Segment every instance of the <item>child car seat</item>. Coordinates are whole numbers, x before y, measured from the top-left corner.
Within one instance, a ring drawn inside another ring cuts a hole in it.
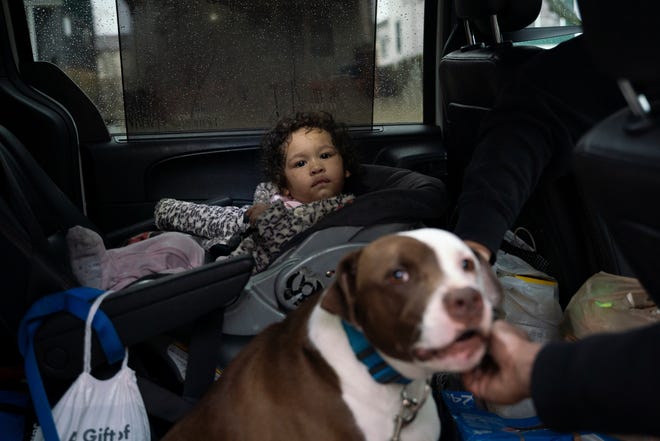
[[[67,265],[63,234],[74,225],[94,226],[60,190],[37,164],[17,138],[0,125],[0,244],[3,254],[3,289],[0,298],[0,337],[4,350],[1,367],[12,369],[21,363],[17,348],[17,333],[19,321],[31,304],[41,296],[70,288],[77,285]],[[131,346],[184,326],[192,326],[188,372],[182,391],[174,393],[142,378],[140,382],[148,412],[158,414],[160,407],[166,414],[161,416],[172,421],[179,417],[213,382],[218,349],[220,345],[222,311],[241,291],[251,273],[253,262],[250,257],[210,264],[184,273],[168,275],[149,283],[128,287],[109,296],[102,308],[113,322],[124,345]],[[82,357],[82,323],[67,314],[58,314],[47,320],[35,336],[35,352],[44,381],[54,383],[73,379],[79,374]],[[95,347],[92,354],[92,367],[103,365],[104,358],[99,348]]]
[[[290,310],[294,309],[310,295],[323,289],[333,280],[335,268],[342,256],[385,234],[418,227],[423,223],[430,226],[440,227],[445,225],[444,218],[448,205],[444,184],[439,179],[408,170],[376,165],[365,165],[363,177],[346,190],[356,195],[354,202],[328,215],[307,230],[297,235],[284,245],[279,255],[265,270],[251,277],[238,300],[226,309],[223,330],[226,335],[248,337],[254,335],[268,325],[283,319]],[[222,359],[226,361],[232,354],[224,354]]]

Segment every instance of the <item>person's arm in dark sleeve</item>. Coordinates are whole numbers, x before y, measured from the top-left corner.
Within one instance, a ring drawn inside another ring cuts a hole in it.
[[[613,81],[597,72],[584,50],[581,37],[577,38],[537,55],[524,65],[516,79],[502,93],[480,128],[480,139],[465,174],[462,191],[458,203],[458,219],[454,231],[461,238],[484,244],[494,256],[506,230],[512,226],[523,206],[543,176],[552,177],[560,175],[569,169],[573,148],[580,136],[596,122],[625,105]]]
[[[578,342],[551,343],[544,346],[539,353],[533,366],[531,386],[532,396],[538,415],[544,424],[553,429],[567,432],[585,430],[614,434],[642,434],[660,436],[660,406],[657,395],[660,390],[660,323],[651,326],[619,334],[606,334],[588,337]]]

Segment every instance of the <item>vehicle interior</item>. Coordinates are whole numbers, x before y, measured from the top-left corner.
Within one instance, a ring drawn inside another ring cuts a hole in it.
[[[250,256],[212,262],[183,273],[156,277],[115,292],[100,307],[114,323],[122,342],[133,351],[131,358],[152,424],[152,437],[157,440],[209,388],[217,373],[258,330],[284,317],[297,304],[283,293],[301,276],[309,285],[328,283],[323,277],[300,272],[302,267],[312,267],[320,274],[327,273],[342,254],[383,234],[420,225],[452,229],[464,174],[478,140],[479,126],[505,84],[512,82],[519,67],[540,53],[583,32],[576,0],[504,0],[496,3],[472,0],[352,0],[309,2],[199,0],[178,2],[150,0],[0,0],[0,226],[3,255],[0,335],[5,351],[0,368],[2,385],[21,384],[23,362],[16,343],[20,319],[32,303],[44,295],[78,286],[67,263],[64,234],[76,224],[99,232],[110,249],[134,235],[153,229],[153,209],[161,198],[225,205],[250,205],[255,186],[262,181],[258,164],[261,137],[278,119],[298,110],[326,110],[348,126],[364,167],[390,174],[368,191],[388,190],[383,199],[373,198],[352,211],[373,213],[370,217],[339,215],[295,240],[277,263],[255,278]],[[536,253],[548,264],[543,269],[558,282],[560,304],[564,307],[587,278],[598,271],[635,276],[627,262],[632,259],[648,286],[655,286],[653,270],[634,258],[637,249],[653,255],[646,228],[634,219],[614,224],[611,218],[630,211],[623,201],[634,202],[623,192],[615,208],[601,197],[619,194],[608,175],[622,173],[618,162],[606,162],[612,169],[600,175],[589,168],[595,149],[583,149],[580,170],[590,178],[580,181],[573,170],[537,186],[514,224],[532,235]],[[35,336],[36,354],[52,405],[80,371],[82,328],[81,321],[62,312],[48,319]],[[177,365],[171,357],[173,341],[186,343],[187,368]],[[92,362],[99,375],[112,370],[95,344]],[[387,198],[400,198],[405,215],[388,212]],[[414,183],[398,174],[410,171],[427,179]],[[631,240],[614,244],[612,229]],[[646,180],[639,184],[639,195],[652,191]],[[646,134],[650,147],[658,130]],[[613,208],[603,218],[602,206]]]

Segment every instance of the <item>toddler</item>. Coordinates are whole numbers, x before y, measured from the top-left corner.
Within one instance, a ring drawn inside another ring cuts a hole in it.
[[[255,270],[259,271],[265,268],[284,242],[313,224],[328,213],[334,211],[353,199],[353,195],[341,195],[346,180],[359,174],[360,166],[345,127],[337,123],[329,113],[298,113],[294,117],[282,119],[263,137],[261,155],[262,171],[267,182],[258,185],[254,195],[254,205],[239,207],[212,206],[168,199],[160,200],[155,209],[156,225],[162,230],[172,230],[184,232],[203,238],[200,244],[215,257],[228,254],[227,250],[234,250],[230,255],[252,253],[255,258]]]
[[[255,191],[253,204],[240,207],[199,204],[167,198],[159,201],[154,210],[155,224],[160,230],[173,231],[197,237],[200,249],[219,259],[242,254],[252,254],[255,262],[254,272],[262,271],[277,255],[283,244],[293,237],[311,226],[326,215],[353,201],[355,196],[342,193],[346,182],[360,174],[360,165],[345,126],[336,122],[327,112],[301,113],[280,120],[264,137],[261,146],[262,169],[266,182],[259,184]],[[74,237],[67,237],[73,270],[80,283],[102,289],[119,289],[115,286],[93,286],[99,281],[116,280],[116,276],[105,274],[120,266],[115,262],[127,255],[137,255],[130,247],[145,246],[139,242],[114,250],[105,250],[100,239],[81,238],[81,227],[76,227]],[[189,251],[194,247],[179,237]],[[143,241],[156,241],[160,235]],[[82,229],[93,236],[97,233]]]

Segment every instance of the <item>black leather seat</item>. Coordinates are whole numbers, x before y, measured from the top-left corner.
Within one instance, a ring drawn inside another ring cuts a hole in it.
[[[511,81],[516,68],[542,49],[534,46],[513,45],[511,41],[503,41],[501,32],[513,32],[528,26],[537,18],[541,7],[541,0],[455,0],[455,12],[466,32],[462,33],[456,27],[446,47],[461,46],[444,55],[439,62],[439,79],[443,117],[443,139],[447,154],[450,194],[458,195],[461,185],[462,173],[469,161],[476,145],[479,126],[484,116],[492,107],[499,92],[507,82]]]
[[[598,66],[617,80],[629,106],[612,115],[593,128],[579,141],[575,157],[576,169],[589,197],[599,210],[618,246],[639,279],[656,301],[660,305],[660,278],[658,271],[660,240],[660,208],[656,202],[660,193],[660,92],[660,57],[658,50],[660,39],[655,29],[660,11],[660,5],[656,2],[637,1],[625,4],[626,14],[621,14],[621,4],[612,1],[580,0],[586,41]]]

